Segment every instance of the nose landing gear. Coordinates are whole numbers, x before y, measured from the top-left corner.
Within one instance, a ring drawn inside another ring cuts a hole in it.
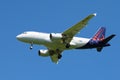
[[[34,49],[33,48],[33,41],[30,45],[30,50]]]

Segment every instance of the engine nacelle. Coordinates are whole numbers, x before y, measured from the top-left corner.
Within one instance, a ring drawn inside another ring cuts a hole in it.
[[[53,41],[60,40],[62,39],[62,34],[58,33],[51,33],[50,35],[50,39]]]
[[[38,53],[39,57],[40,56],[46,57],[49,56],[49,51],[47,50],[39,50]]]

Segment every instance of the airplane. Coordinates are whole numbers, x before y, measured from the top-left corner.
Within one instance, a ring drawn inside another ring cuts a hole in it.
[[[89,20],[95,16],[96,16],[96,13],[88,15],[86,18],[85,18],[79,22],[68,29],[64,31],[61,33],[46,33],[33,31],[29,31],[23,32],[23,33],[16,36],[16,38],[20,41],[27,43],[31,44],[30,45],[30,49],[34,48],[33,47],[33,44],[46,46],[48,48],[45,50],[40,50],[38,51],[38,55],[44,57],[48,57],[48,55],[51,59],[51,61],[57,64],[58,64],[59,61],[62,57],[62,53],[64,50],[79,49],[88,49],[97,48],[95,49],[99,52],[101,52],[104,47],[110,46],[110,44],[108,42],[116,35],[114,34],[113,34],[109,36],[106,39],[105,36],[106,29],[105,27],[101,27],[97,32],[92,38],[88,38],[76,37],[75,36],[78,32],[86,26]]]

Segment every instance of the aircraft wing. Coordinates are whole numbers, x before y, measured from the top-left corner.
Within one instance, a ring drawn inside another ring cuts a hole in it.
[[[93,14],[92,14],[88,16],[73,26],[67,30],[62,33],[65,43],[70,43],[72,39],[80,30],[86,26],[89,20],[95,16],[96,16],[96,13],[95,13]]]

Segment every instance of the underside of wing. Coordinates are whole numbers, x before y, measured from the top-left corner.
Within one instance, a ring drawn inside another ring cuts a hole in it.
[[[94,14],[92,14],[88,16],[79,22],[75,25],[70,28],[62,33],[64,39],[66,43],[70,43],[70,42],[75,35],[83,28],[85,27],[89,20],[95,16],[96,16],[95,12]]]
[[[57,54],[54,54],[50,56],[50,57],[52,61],[53,62],[57,64],[58,64],[59,61],[58,56]]]
[[[62,57],[62,51],[58,49],[56,50],[49,50],[50,57],[52,61],[53,62],[57,64],[58,64],[59,61]]]

